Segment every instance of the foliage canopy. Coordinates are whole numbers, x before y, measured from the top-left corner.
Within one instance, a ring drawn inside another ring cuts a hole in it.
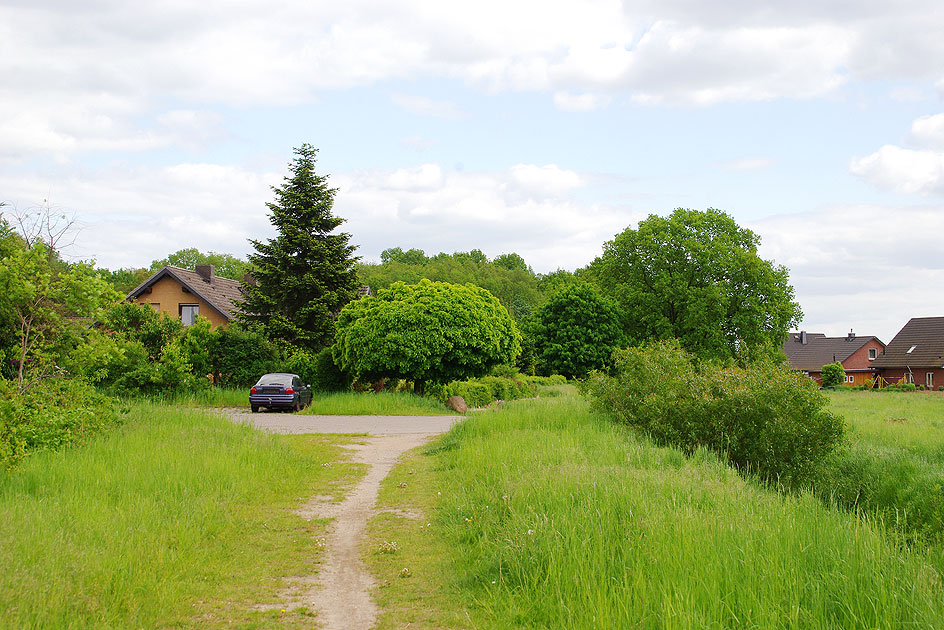
[[[739,227],[729,214],[713,209],[699,211],[679,208],[667,217],[652,215],[640,222],[637,229],[629,228],[604,245],[604,254],[592,264],[592,275],[602,289],[617,300],[623,316],[623,327],[630,345],[638,345],[654,339],[678,339],[684,348],[701,357],[724,360],[740,355],[764,354],[780,347],[789,328],[797,324],[801,315],[786,269],[761,258],[756,252],[760,238],[750,230]]]
[[[425,382],[442,383],[486,374],[493,365],[513,362],[520,349],[521,336],[514,322],[496,298],[484,289],[470,284],[460,285],[424,280],[412,285],[398,282],[378,293],[350,303],[339,313],[334,351],[335,362],[343,369],[361,378],[376,380],[387,376],[415,381],[415,391],[422,392]]]
[[[535,365],[545,374],[559,374],[570,377],[582,377],[592,370],[602,368],[616,346],[620,345],[622,334],[619,314],[613,302],[601,296],[597,289],[591,285],[583,283],[564,288],[552,295],[536,315],[534,322],[529,331],[535,354]]]

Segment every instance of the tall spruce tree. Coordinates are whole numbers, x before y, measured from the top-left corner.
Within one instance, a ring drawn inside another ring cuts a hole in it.
[[[256,252],[248,257],[254,268],[252,280],[243,284],[244,298],[239,307],[238,319],[244,324],[258,326],[271,338],[314,349],[330,345],[333,339],[334,317],[356,294],[357,286],[355,247],[349,244],[350,233],[333,233],[345,220],[331,214],[337,189],[328,187],[328,178],[315,172],[317,149],[307,143],[294,150],[296,156],[289,166],[290,174],[279,187],[272,187],[276,199],[267,205],[271,213],[270,219],[279,236],[266,242],[250,240]]]

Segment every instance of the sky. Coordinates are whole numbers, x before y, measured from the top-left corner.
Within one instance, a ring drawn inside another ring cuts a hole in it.
[[[911,317],[944,315],[944,12],[939,0],[796,2],[662,0],[618,1],[488,0],[461,4],[434,0],[258,1],[0,0],[0,198],[7,213],[45,206],[74,218],[80,229],[67,254],[111,269],[141,267],[188,246],[245,257],[252,249],[249,240],[274,237],[266,205],[287,172],[294,148],[308,142],[319,149],[318,168],[338,190],[334,208],[364,261],[376,261],[387,247],[420,248],[429,254],[480,249],[490,257],[517,252],[539,273],[583,267],[601,253],[604,243],[651,214],[666,216],[678,207],[723,210],[761,237],[760,256],[787,267],[804,315],[800,328],[833,336],[876,335],[887,343]]]

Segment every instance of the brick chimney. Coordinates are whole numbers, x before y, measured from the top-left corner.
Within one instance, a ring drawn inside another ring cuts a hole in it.
[[[215,269],[214,265],[195,265],[195,271],[204,281],[209,283],[213,281],[214,277]]]
[[[847,336],[847,341],[852,341],[856,338],[855,334],[851,328],[850,331]]]
[[[806,345],[808,343],[807,338],[807,332],[805,331],[801,331],[800,334],[800,342],[802,345]]]

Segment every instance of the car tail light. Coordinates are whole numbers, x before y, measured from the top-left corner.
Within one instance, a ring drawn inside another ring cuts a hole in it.
[[[288,394],[294,394],[295,392],[294,388],[290,387],[289,387],[285,389],[285,393]]]
[[[257,388],[254,386],[253,386],[250,391],[250,393],[254,393],[253,394],[257,393]]]

